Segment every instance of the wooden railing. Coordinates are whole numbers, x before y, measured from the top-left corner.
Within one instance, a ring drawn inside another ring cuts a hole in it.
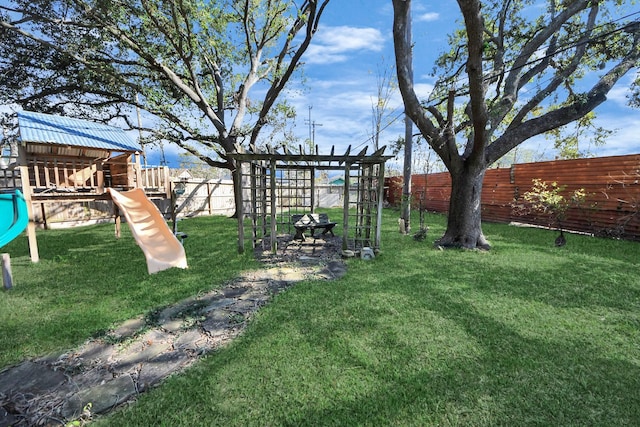
[[[39,155],[28,157],[26,167],[18,167],[16,158],[1,158],[0,169],[0,189],[22,188],[21,171],[27,174],[27,180],[33,194],[43,196],[67,193],[104,194],[107,187],[112,187],[123,190],[139,187],[156,194],[170,194],[170,183],[168,167],[164,166],[141,167],[135,163],[129,162],[127,157],[117,158],[107,160],[88,158],[51,156],[47,157]]]
[[[140,169],[140,181],[138,185],[147,191],[154,192],[163,192],[170,196],[170,185],[169,168],[166,166],[155,166],[151,167],[144,167]]]
[[[29,184],[34,193],[52,192],[61,191],[76,191],[87,192],[91,191],[100,194],[104,193],[104,181],[103,162],[85,158],[39,157],[27,159],[28,175]]]

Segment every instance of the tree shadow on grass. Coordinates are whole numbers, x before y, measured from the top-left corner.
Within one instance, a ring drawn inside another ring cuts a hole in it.
[[[640,369],[636,364],[601,353],[600,349],[585,342],[574,340],[563,342],[526,337],[503,324],[481,313],[470,304],[439,290],[432,289],[425,292],[424,309],[436,313],[461,328],[480,349],[478,353],[453,355],[446,360],[439,360],[437,370],[427,362],[419,368],[395,370],[392,364],[383,363],[366,367],[379,379],[377,389],[364,395],[335,401],[327,408],[312,408],[283,416],[274,424],[291,426],[310,425],[375,425],[388,424],[411,425],[418,419],[434,425],[625,425],[637,423],[640,418]],[[389,329],[384,345],[390,352],[397,351],[404,355],[415,354],[416,349],[406,349],[404,337]],[[376,322],[372,311],[365,315],[371,328],[362,334],[379,333],[375,328],[384,328],[385,322]],[[310,337],[314,346],[322,346],[323,336],[336,333],[336,329],[319,331]],[[342,361],[346,366],[359,364],[359,357],[354,356],[351,361]]]
[[[482,312],[458,293],[428,286],[418,292],[411,288],[392,285],[382,292],[378,286],[370,295],[372,303],[365,303],[366,287],[339,289],[339,281],[330,285],[293,291],[278,298],[235,344],[206,359],[195,368],[176,378],[109,421],[109,425],[156,421],[175,426],[208,424],[301,426],[342,425],[506,425],[635,425],[640,419],[640,367],[621,356],[612,356],[591,343],[575,338],[527,336]],[[385,291],[388,303],[381,305]],[[340,295],[325,299],[332,292]]]
[[[65,230],[48,230],[39,232],[38,239],[41,257],[40,263],[31,263],[26,236],[16,239],[2,249],[11,253],[14,282],[14,288],[4,296],[0,304],[0,321],[4,330],[0,335],[11,338],[12,348],[0,349],[0,361],[18,362],[12,354],[27,353],[23,356],[41,356],[53,350],[63,349],[76,344],[129,318],[136,317],[202,292],[221,287],[250,262],[249,256],[238,256],[235,246],[222,243],[236,232],[228,228],[215,229],[229,221],[225,218],[200,218],[183,221],[184,229],[193,235],[187,245],[187,256],[190,266],[188,270],[170,269],[149,276],[144,255],[127,229],[123,227],[122,238],[115,239],[112,223]]]

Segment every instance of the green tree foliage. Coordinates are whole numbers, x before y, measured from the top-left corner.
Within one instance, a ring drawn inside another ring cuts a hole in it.
[[[546,136],[554,141],[554,147],[558,153],[558,158],[563,159],[572,159],[589,157],[593,157],[592,147],[597,147],[605,145],[607,138],[615,132],[593,124],[596,117],[596,113],[592,111],[580,118],[573,124],[573,128],[564,132],[559,128],[547,132]]]
[[[424,137],[446,166],[452,178],[452,186],[447,229],[437,244],[444,247],[490,248],[481,228],[481,202],[482,183],[486,169],[528,139],[581,120],[588,120],[589,114],[606,100],[606,95],[621,78],[639,65],[640,53],[640,24],[632,14],[617,20],[613,16],[624,16],[629,4],[620,0],[610,1],[577,0],[562,2],[546,0],[540,12],[534,12],[533,2],[526,0],[490,1],[458,0],[464,26],[449,37],[450,50],[442,54],[436,64],[437,83],[429,100],[419,100],[413,89],[409,73],[411,66],[405,62],[413,48],[415,55],[431,46],[410,45],[404,36],[410,20],[411,0],[394,0],[394,42],[399,86],[407,112]]]
[[[282,121],[295,115],[290,106],[277,100],[300,64],[300,60],[318,27],[319,20],[329,0],[144,0],[118,1],[84,0],[8,0],[0,4],[0,103],[15,103],[25,109],[109,120],[120,117],[132,128],[138,127],[133,110],[135,106],[145,112],[142,127],[147,139],[166,141],[177,145],[209,165],[234,170],[234,163],[225,155],[235,149],[235,143],[256,144],[263,126],[282,126]]]

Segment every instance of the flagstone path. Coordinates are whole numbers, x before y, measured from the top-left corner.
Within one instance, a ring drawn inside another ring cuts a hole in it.
[[[0,426],[61,426],[72,420],[88,421],[94,414],[101,414],[135,398],[139,394],[157,385],[168,376],[196,362],[199,357],[223,345],[239,335],[253,314],[276,294],[298,282],[310,279],[331,280],[344,276],[346,267],[340,256],[340,238],[327,237],[298,242],[286,238],[276,256],[261,250],[256,251],[256,256],[265,262],[265,269],[245,273],[223,288],[190,298],[163,309],[153,316],[135,318],[125,322],[102,338],[88,341],[78,348],[63,353],[25,361],[0,372]]]

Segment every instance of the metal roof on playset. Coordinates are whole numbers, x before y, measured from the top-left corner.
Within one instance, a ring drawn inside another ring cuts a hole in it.
[[[26,111],[22,111],[17,113],[20,133],[20,140],[24,143],[49,144],[97,149],[110,151],[129,152],[142,151],[141,147],[128,136],[125,131],[119,128],[90,121],[61,116]]]

